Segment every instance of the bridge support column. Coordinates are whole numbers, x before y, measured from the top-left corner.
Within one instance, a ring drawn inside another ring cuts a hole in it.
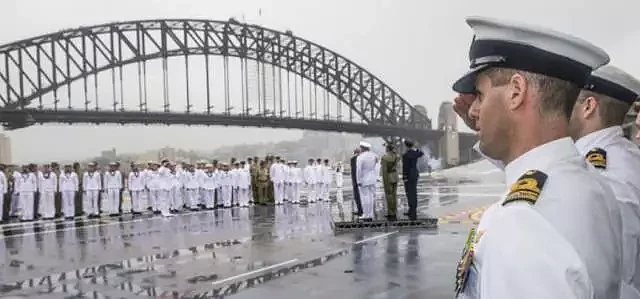
[[[439,146],[438,153],[439,151],[439,156],[442,162],[442,167],[446,168],[454,166],[459,165],[460,161],[460,148],[459,135],[457,131],[449,129],[446,129],[443,135],[438,142]]]

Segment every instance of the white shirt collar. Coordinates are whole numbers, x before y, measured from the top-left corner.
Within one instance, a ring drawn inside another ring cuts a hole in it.
[[[528,170],[534,170],[544,171],[550,167],[557,164],[561,161],[564,161],[576,158],[581,159],[580,155],[576,148],[574,143],[571,138],[565,137],[541,145],[525,153],[508,164],[505,168],[505,181],[508,186],[514,183]]]
[[[586,155],[586,153],[595,147],[599,147],[603,148],[610,144],[608,143],[613,140],[617,137],[623,137],[624,133],[621,126],[613,126],[596,131],[586,135],[576,141],[575,145],[582,156]]]

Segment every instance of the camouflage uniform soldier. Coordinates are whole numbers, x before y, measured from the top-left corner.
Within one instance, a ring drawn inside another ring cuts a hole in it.
[[[268,200],[268,196],[267,191],[268,193],[269,182],[268,169],[265,161],[260,161],[260,166],[256,169],[257,187],[257,203],[262,204],[266,204]]]
[[[381,175],[383,179],[383,183],[385,195],[387,203],[387,219],[390,221],[396,221],[397,200],[398,168],[399,156],[395,153],[393,145],[389,144],[386,148],[386,154],[381,159]]]

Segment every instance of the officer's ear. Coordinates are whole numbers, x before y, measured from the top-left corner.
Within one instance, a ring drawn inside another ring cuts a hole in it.
[[[589,95],[579,100],[580,109],[579,113],[583,116],[581,117],[585,119],[590,119],[596,116],[599,104],[595,96],[591,95]]]

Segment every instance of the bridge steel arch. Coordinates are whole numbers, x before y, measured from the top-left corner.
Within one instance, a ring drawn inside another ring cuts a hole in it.
[[[384,127],[405,127],[412,129],[430,130],[430,120],[406,101],[393,89],[367,70],[350,60],[325,47],[293,35],[290,31],[282,32],[255,25],[240,23],[232,19],[225,21],[186,19],[159,19],[122,22],[65,30],[19,41],[0,46],[0,110],[28,110],[34,99],[41,97],[73,82],[112,69],[139,62],[175,56],[194,55],[216,55],[249,59],[273,65],[299,75],[326,90],[349,107],[350,119],[355,114],[368,124]],[[29,67],[36,70],[34,74],[24,71]],[[155,37],[152,32],[159,33],[159,38]],[[142,104],[139,111],[146,112]]]

